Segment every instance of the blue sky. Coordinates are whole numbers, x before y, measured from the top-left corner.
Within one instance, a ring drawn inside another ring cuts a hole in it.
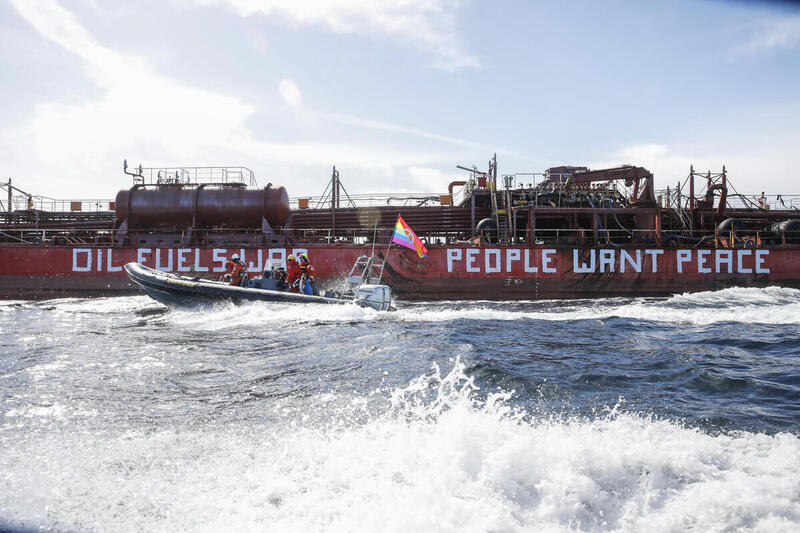
[[[461,175],[455,164],[483,166],[496,150],[501,173],[530,172],[561,164],[587,165],[596,168],[626,163],[643,165],[655,173],[658,187],[675,184],[690,167],[716,170],[725,164],[739,192],[800,193],[800,46],[800,10],[788,3],[699,1],[605,2],[489,2],[437,0],[313,0],[308,2],[269,0],[183,0],[120,2],[93,0],[0,0],[0,174],[33,193],[56,197],[108,198],[130,183],[121,172],[122,158],[143,166],[242,165],[254,169],[261,183],[285,184],[292,196],[321,193],[335,163],[349,191],[440,191]]]

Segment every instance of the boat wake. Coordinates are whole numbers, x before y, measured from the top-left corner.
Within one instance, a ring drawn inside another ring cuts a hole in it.
[[[443,308],[437,308],[439,304],[433,304],[431,309],[419,309],[401,310],[400,315],[410,319],[437,321],[446,321],[462,319],[485,320],[534,320],[557,321],[594,320],[619,318],[679,324],[704,325],[725,322],[738,322],[772,324],[800,324],[800,290],[774,287],[765,289],[749,288],[735,288],[706,292],[681,294],[664,299],[646,298],[613,298],[593,300],[569,300],[514,302],[483,302],[477,305],[468,305],[452,302]]]
[[[733,288],[716,291],[683,294],[665,298],[613,298],[594,300],[571,300],[508,302],[483,301],[478,303],[458,302],[400,303],[396,313],[381,314],[355,306],[332,306],[312,305],[304,306],[251,304],[239,306],[228,304],[221,304],[201,312],[194,310],[173,310],[166,320],[175,325],[212,329],[228,327],[232,321],[249,324],[286,323],[319,323],[388,321],[413,322],[445,322],[461,320],[510,321],[525,320],[550,321],[601,320],[617,318],[673,324],[706,325],[731,322],[765,324],[800,324],[800,290],[773,287],[769,288]]]
[[[463,320],[488,321],[550,321],[559,322],[589,320],[627,319],[668,324],[701,326],[722,323],[741,323],[787,325],[800,324],[800,290],[776,287],[764,288],[731,288],[722,290],[677,295],[667,298],[614,298],[587,300],[493,301],[400,302],[395,313],[380,313],[354,305],[333,306],[310,304],[300,306],[282,303],[251,303],[240,305],[222,303],[200,308],[167,308],[143,296],[85,299],[62,299],[39,302],[25,301],[0,301],[0,313],[23,309],[33,309],[54,313],[60,317],[78,316],[85,313],[114,316],[133,313],[143,316],[150,315],[153,322],[191,330],[217,331],[236,325],[275,325],[298,324],[308,325],[338,323],[425,322],[439,323]]]

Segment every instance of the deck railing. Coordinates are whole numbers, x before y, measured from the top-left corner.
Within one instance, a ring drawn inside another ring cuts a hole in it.
[[[526,246],[531,244],[556,247],[655,247],[659,243],[653,230],[598,229],[597,233],[586,229],[555,229],[545,229],[508,231],[501,245],[496,243],[499,236],[495,233],[484,234],[479,244],[486,246]],[[188,243],[184,239],[187,235],[184,231],[178,229],[134,234],[125,246],[185,247],[190,246],[262,246],[263,232],[254,229],[194,230]],[[43,229],[0,229],[0,241],[5,245],[23,245],[114,246],[115,231],[108,229],[47,228]],[[660,235],[661,246],[689,248],[729,246],[731,242],[736,247],[751,247],[765,243],[783,244],[782,236],[766,231],[742,231],[732,234],[728,232],[678,232],[663,231]],[[348,245],[354,244],[368,245],[375,241],[377,246],[386,246],[390,242],[393,228],[383,227],[374,230],[358,227],[333,231],[310,228],[296,228],[286,233],[290,243],[307,244]],[[471,231],[442,228],[427,231],[419,237],[428,246],[479,243]],[[787,233],[793,241],[800,236]]]
[[[384,207],[388,206],[405,207],[441,205],[441,196],[450,196],[446,194],[419,192],[388,192],[384,193],[341,195],[339,202],[340,208]],[[290,207],[294,210],[303,208],[316,209],[331,209],[331,196],[324,197],[318,196],[297,196],[290,198]]]
[[[800,210],[800,195],[753,195],[729,193],[726,199],[726,208],[731,209],[743,209],[764,211],[771,210]],[[688,210],[690,205],[689,196],[685,195],[678,189],[663,189],[655,191],[661,207]],[[719,198],[715,197],[715,208],[718,204]],[[704,199],[698,196],[696,200]]]
[[[36,196],[14,195],[12,198],[11,211],[24,211],[28,210],[58,213],[76,213],[80,212],[89,213],[94,213],[109,212],[114,210],[114,201],[107,199],[58,199],[42,196]]]
[[[226,183],[241,183],[250,187],[257,188],[258,184],[253,171],[245,167],[154,167],[150,168],[136,167],[125,171],[133,177],[134,184],[160,185],[179,184]]]
[[[114,199],[59,199],[42,196],[28,196],[16,194],[12,198],[12,211],[30,210],[61,213],[98,213],[115,211]],[[415,192],[388,192],[373,194],[357,194],[341,197],[340,208],[357,207],[383,207],[387,206],[404,207],[447,205],[442,203],[442,197],[450,197],[445,193]],[[731,209],[770,210],[800,210],[800,195],[734,195],[727,196],[727,207]],[[330,197],[311,196],[290,196],[290,208],[296,210],[306,206],[311,209],[330,209],[331,205]],[[676,190],[663,190],[655,191],[661,207],[688,209],[688,197],[676,194]],[[454,188],[453,205],[459,205],[464,199],[470,188],[470,184]],[[4,201],[3,208],[8,209]]]

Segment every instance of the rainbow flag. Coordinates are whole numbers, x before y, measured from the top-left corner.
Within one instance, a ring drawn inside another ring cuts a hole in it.
[[[398,216],[392,240],[392,242],[408,248],[416,250],[420,258],[426,257],[428,251],[422,242],[404,220],[401,216]]]

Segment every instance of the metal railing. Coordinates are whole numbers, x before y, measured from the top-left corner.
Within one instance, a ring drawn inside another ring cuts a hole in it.
[[[653,230],[598,229],[596,233],[589,229],[538,228],[530,232],[524,229],[484,233],[483,238],[476,237],[472,231],[447,228],[434,228],[419,237],[428,246],[440,246],[471,243],[486,246],[504,246],[599,247],[655,247],[660,246],[687,248],[742,247],[782,244],[782,235],[767,231],[711,232],[707,231],[681,232],[661,231],[659,240]],[[243,246],[252,247],[286,246],[308,244],[343,245],[365,245],[387,246],[391,240],[392,228],[382,227],[375,231],[360,227],[334,230],[327,229],[299,228],[286,232],[291,244],[273,245],[262,245],[262,231],[252,229],[233,229],[222,232],[215,230],[193,230],[191,242],[184,242],[182,231],[151,232],[141,236],[136,235],[124,245],[131,247]],[[120,245],[113,243],[115,232],[109,229],[48,228],[44,229],[0,229],[0,241],[7,245],[53,245],[110,247]],[[798,239],[797,232],[787,232],[795,243]]]
[[[726,200],[726,207],[730,209],[773,210],[800,210],[800,195],[751,195],[728,193]],[[669,188],[657,190],[656,195],[661,207],[674,209],[689,210],[690,197],[678,189]],[[718,204],[719,197],[715,195],[715,209]],[[703,200],[704,196],[697,196],[695,200]]]
[[[789,209],[800,210],[800,195],[749,195],[737,194],[731,195],[729,194],[727,200],[727,207],[735,209],[783,210]]]
[[[406,207],[440,205],[441,195],[450,196],[446,194],[405,192],[399,193],[357,194],[351,194],[340,199],[340,208],[383,207],[389,206]],[[311,209],[331,209],[331,196],[324,197],[318,196],[299,196],[290,198],[290,208],[295,210],[300,208],[301,201]]]
[[[126,174],[132,175],[134,184],[158,185],[183,184],[222,183],[241,183],[253,188],[257,188],[258,184],[253,171],[245,167],[155,167],[149,168],[140,166],[130,170],[126,170]]]
[[[107,199],[58,199],[42,196],[36,196],[14,195],[12,199],[11,211],[24,211],[69,212],[85,212],[89,213],[96,212],[108,212],[114,210],[113,205],[115,201]]]

